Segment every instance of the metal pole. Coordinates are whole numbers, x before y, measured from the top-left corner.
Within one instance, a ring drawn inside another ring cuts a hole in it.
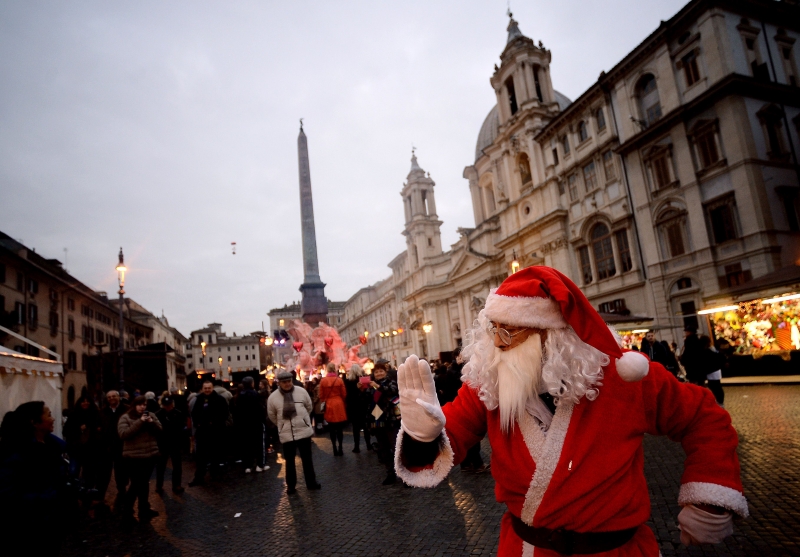
[[[118,349],[119,363],[119,389],[124,390],[125,383],[124,378],[124,316],[123,312],[124,296],[124,276],[126,269],[124,265],[124,258],[121,246],[119,254],[119,262],[116,268],[118,272],[119,284],[119,345]]]
[[[120,287],[119,294],[119,348],[118,352],[119,354],[119,386],[120,390],[124,390],[124,329],[123,302],[124,304],[124,290]]]

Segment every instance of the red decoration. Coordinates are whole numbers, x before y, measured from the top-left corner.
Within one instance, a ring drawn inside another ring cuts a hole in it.
[[[334,339],[330,338],[325,338],[324,341],[326,345],[326,346],[331,347],[333,344]]]
[[[301,342],[297,341],[299,342],[294,342],[292,346],[298,353],[303,348],[304,344],[305,343]]]
[[[361,344],[365,344],[367,343],[367,339],[364,335],[360,335],[362,336],[359,336],[359,341],[360,339]]]

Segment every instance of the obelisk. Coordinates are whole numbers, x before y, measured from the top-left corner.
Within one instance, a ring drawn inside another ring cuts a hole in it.
[[[302,292],[301,313],[303,321],[315,327],[321,322],[327,323],[328,306],[324,291],[325,284],[320,280],[317,252],[310,172],[307,139],[303,127],[301,118],[298,141],[299,175],[301,211],[301,222],[303,249],[304,281],[300,288]]]

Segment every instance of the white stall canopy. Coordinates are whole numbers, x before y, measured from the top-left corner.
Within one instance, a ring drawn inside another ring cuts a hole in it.
[[[5,416],[6,412],[16,409],[20,404],[31,401],[38,400],[44,401],[45,405],[49,407],[55,419],[55,434],[61,436],[62,395],[63,381],[63,365],[55,361],[26,355],[4,347],[0,345],[0,419]]]

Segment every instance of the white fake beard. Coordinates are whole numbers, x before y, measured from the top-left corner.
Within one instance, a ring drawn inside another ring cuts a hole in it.
[[[501,429],[505,432],[513,430],[514,422],[519,420],[526,409],[526,404],[530,398],[538,396],[537,390],[541,380],[542,364],[542,349],[541,338],[539,334],[532,334],[526,341],[510,350],[505,351],[495,348],[496,352],[492,360],[492,367],[496,366],[498,385],[498,407],[500,411]]]

